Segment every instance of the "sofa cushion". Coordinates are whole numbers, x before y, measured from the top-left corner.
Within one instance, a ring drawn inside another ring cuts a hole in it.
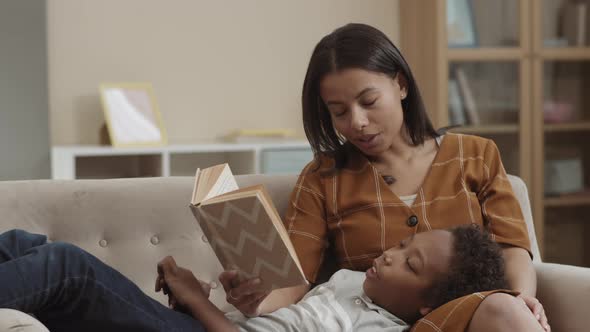
[[[180,265],[188,267],[200,278],[212,284],[211,300],[222,308],[229,309],[225,301],[225,293],[216,278],[222,269],[196,223],[188,206],[192,191],[193,177],[160,178],[100,180],[54,181],[29,181],[0,182],[0,231],[18,228],[47,235],[51,241],[66,241],[80,246],[121,272],[133,281],[146,293],[163,303],[167,301],[165,296],[154,291],[157,262],[167,255],[173,255]]]

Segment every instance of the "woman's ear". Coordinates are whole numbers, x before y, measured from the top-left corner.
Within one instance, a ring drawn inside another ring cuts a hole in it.
[[[421,307],[419,310],[419,311],[421,315],[421,316],[425,316],[433,310],[433,308],[429,307]]]
[[[400,90],[400,96],[402,100],[406,98],[408,94],[408,85],[406,77],[405,77],[401,72],[397,74],[396,79],[397,82]]]

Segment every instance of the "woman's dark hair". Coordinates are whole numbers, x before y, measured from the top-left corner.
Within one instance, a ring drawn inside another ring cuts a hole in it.
[[[385,74],[394,79],[401,73],[404,77],[407,84],[407,97],[402,100],[403,115],[404,123],[413,144],[417,145],[424,144],[425,138],[439,136],[427,115],[422,98],[409,66],[398,49],[385,34],[373,27],[363,24],[348,24],[337,29],[323,38],[316,46],[311,57],[303,86],[302,98],[303,122],[305,132],[313,151],[317,155],[321,153],[333,156],[336,162],[335,168],[342,168],[346,161],[346,154],[347,145],[342,142],[333,127],[329,112],[320,95],[320,82],[327,74],[350,68],[362,69],[372,72]]]
[[[425,294],[425,298],[431,307],[435,308],[457,298],[477,292],[501,289],[508,289],[508,284],[505,275],[505,264],[500,246],[492,240],[488,232],[483,230],[475,224],[454,227],[450,231],[453,235],[453,254],[448,273],[432,286]]]

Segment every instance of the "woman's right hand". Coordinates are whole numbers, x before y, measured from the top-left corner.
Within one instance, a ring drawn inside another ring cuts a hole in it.
[[[270,291],[261,289],[261,282],[260,278],[243,279],[239,275],[238,271],[232,270],[228,271],[225,271],[220,274],[219,279],[226,293],[226,301],[235,307],[247,317],[255,317],[260,315],[260,305],[265,298],[270,294]]]

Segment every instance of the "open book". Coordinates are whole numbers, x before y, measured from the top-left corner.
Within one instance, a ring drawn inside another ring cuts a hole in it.
[[[239,189],[228,165],[223,164],[196,171],[195,184],[190,207],[221,264],[227,270],[236,268],[247,278],[258,276],[262,279],[262,287],[266,289],[275,289],[289,287],[307,283],[293,246],[269,195],[262,185],[258,185]]]

